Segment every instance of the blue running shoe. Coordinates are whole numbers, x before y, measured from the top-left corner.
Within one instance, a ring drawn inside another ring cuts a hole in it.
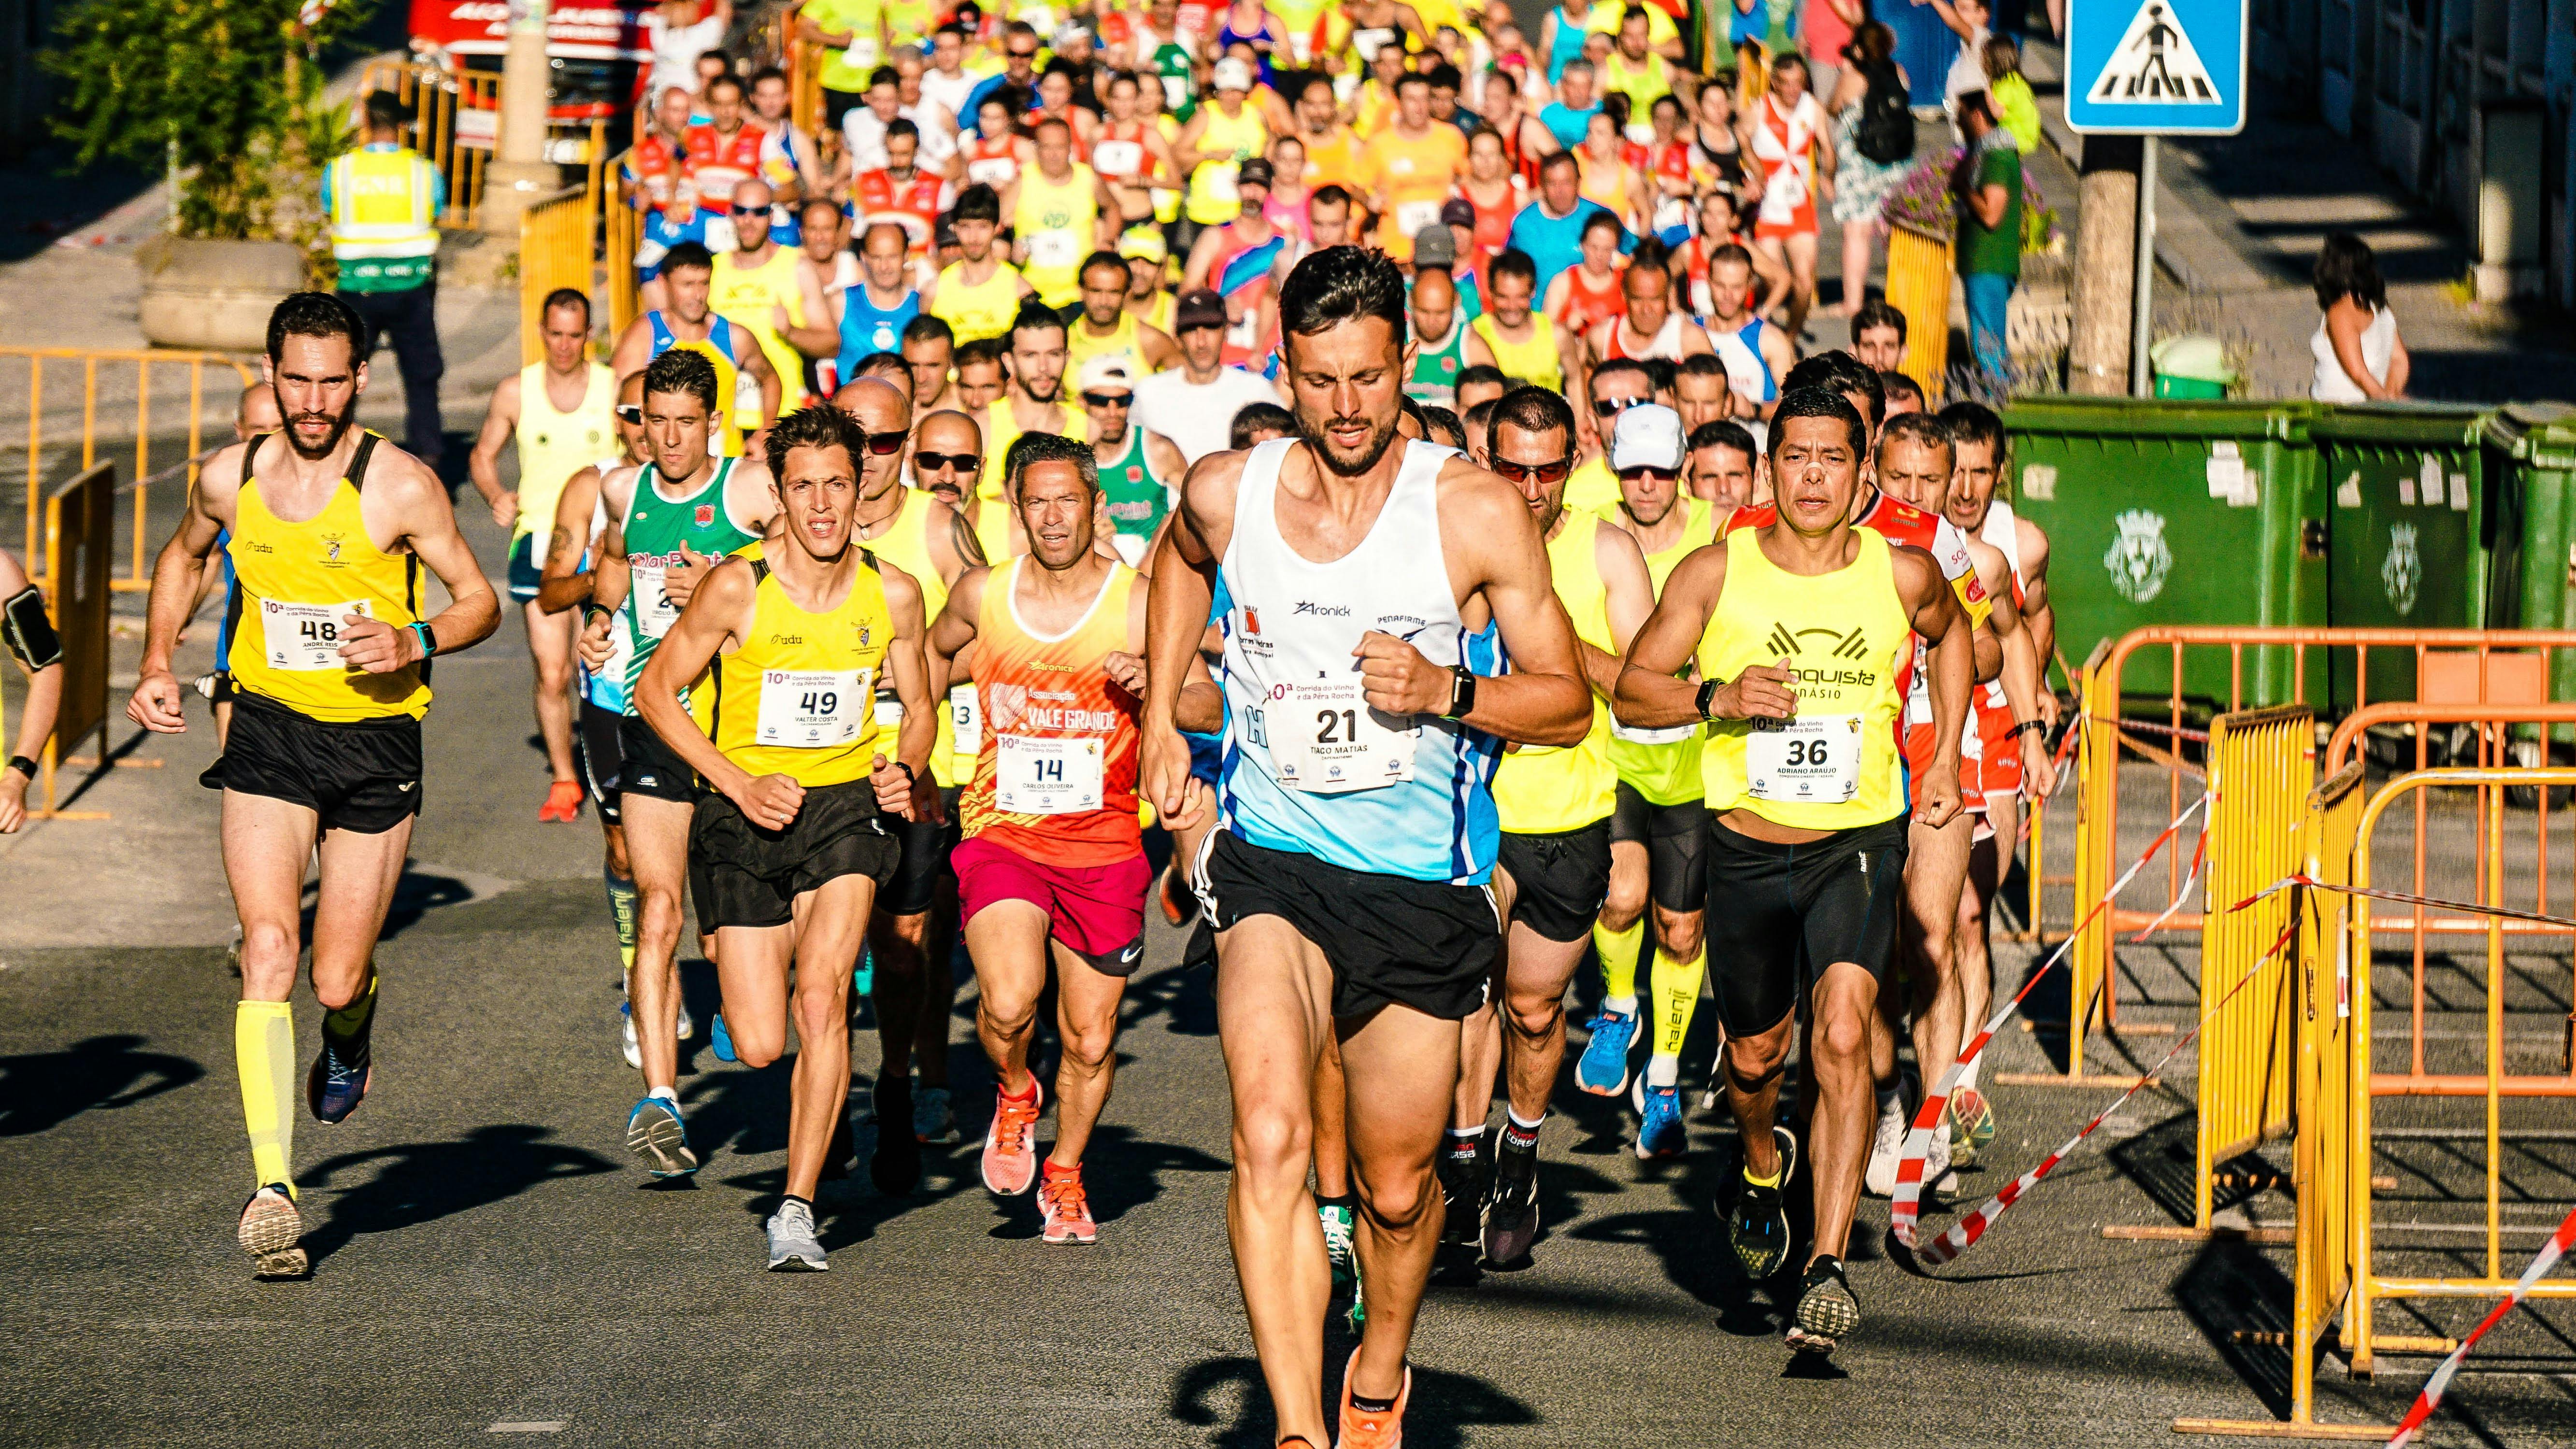
[[[326,1041],[310,1069],[307,1085],[309,1107],[316,1119],[327,1125],[335,1125],[346,1119],[364,1099],[371,1082],[372,1066],[364,1056],[352,1061],[341,1060]]]
[[[711,1049],[718,1060],[727,1063],[733,1063],[738,1060],[723,1015],[719,1012],[712,1017],[710,1040]]]
[[[694,1173],[700,1164],[687,1142],[684,1123],[674,1103],[661,1097],[649,1095],[639,1100],[631,1111],[627,1128],[627,1145],[651,1175],[660,1178],[684,1176]]]
[[[1681,1116],[1677,1086],[1656,1087],[1640,1083],[1642,1119],[1634,1149],[1637,1157],[1642,1160],[1681,1156],[1687,1148],[1687,1132]]]
[[[852,985],[855,998],[863,998],[872,994],[874,973],[873,950],[863,943],[862,954],[854,968]]]
[[[1583,1090],[1596,1095],[1615,1096],[1627,1089],[1630,1080],[1629,1055],[1640,1022],[1636,1013],[1620,1013],[1605,1009],[1587,1025],[1590,1037],[1576,1068],[1577,1085]]]

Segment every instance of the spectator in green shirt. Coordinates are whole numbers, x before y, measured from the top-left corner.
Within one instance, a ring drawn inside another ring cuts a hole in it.
[[[1995,385],[2002,386],[2009,375],[2007,332],[2008,303],[2018,279],[2021,231],[2022,159],[2009,132],[2001,127],[1987,91],[1971,91],[1959,96],[1957,118],[1968,144],[1952,175],[1951,186],[1958,212],[1955,252],[1969,324],[1971,348],[1977,364]]]

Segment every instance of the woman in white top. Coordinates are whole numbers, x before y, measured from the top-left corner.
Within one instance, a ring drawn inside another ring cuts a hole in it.
[[[2404,398],[2411,362],[2401,341],[2370,246],[2348,232],[2327,236],[2315,267],[2314,290],[2323,315],[2310,343],[2316,366],[2311,396],[2317,401],[2346,403]]]

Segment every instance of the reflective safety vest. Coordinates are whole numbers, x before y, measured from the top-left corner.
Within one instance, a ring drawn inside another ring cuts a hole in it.
[[[438,245],[436,225],[441,178],[436,168],[409,147],[355,149],[332,160],[329,171],[332,251],[339,264],[341,291],[393,291],[420,285],[429,279]]]

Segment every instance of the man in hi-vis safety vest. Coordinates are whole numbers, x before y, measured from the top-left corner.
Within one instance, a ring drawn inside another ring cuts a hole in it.
[[[368,331],[359,355],[370,355],[381,340],[391,341],[406,399],[405,449],[435,470],[442,454],[438,390],[444,366],[435,324],[437,219],[445,204],[445,182],[438,169],[401,141],[406,110],[390,92],[376,91],[365,96],[365,144],[334,159],[322,174],[321,201],[330,222],[339,296],[353,307]]]

